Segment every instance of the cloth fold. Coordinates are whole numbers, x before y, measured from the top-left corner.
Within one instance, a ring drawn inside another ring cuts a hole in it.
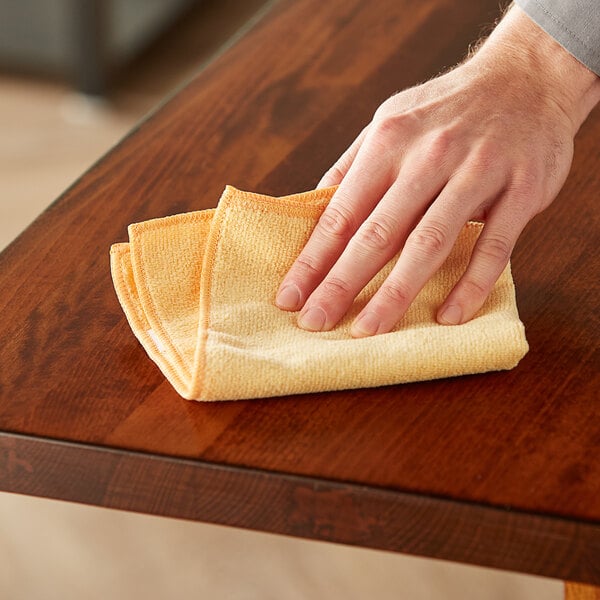
[[[278,286],[305,243],[336,188],[329,188],[277,198],[243,191],[227,186],[216,209],[187,213],[129,225],[129,243],[114,244],[111,249],[111,270],[116,293],[132,330],[148,354],[182,397],[198,400],[234,400],[394,384],[513,368],[529,349],[518,315],[510,266],[506,268],[476,319],[459,326],[442,326],[435,321],[435,311],[465,269],[482,225],[474,223],[465,225],[448,259],[423,289],[395,330],[387,334],[354,340],[350,335],[351,322],[386,277],[397,258],[390,261],[357,297],[350,312],[334,330],[327,332],[308,332],[296,327],[296,314],[282,311],[273,304]]]

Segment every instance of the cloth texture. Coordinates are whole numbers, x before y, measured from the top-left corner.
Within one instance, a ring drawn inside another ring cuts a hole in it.
[[[526,12],[535,22],[584,65],[596,74],[600,76],[600,0],[514,0],[516,4]]]
[[[448,259],[415,300],[402,320],[391,333],[358,339],[350,337],[350,324],[390,271],[397,257],[389,262],[357,297],[348,315],[330,332],[307,332],[296,325],[297,314],[280,310],[273,304],[279,284],[309,238],[311,232],[336,188],[330,188],[277,198],[226,187],[217,208],[161,218],[129,226],[129,243],[114,244],[111,249],[111,271],[116,292],[133,332],[179,394],[190,400],[232,400],[378,386],[513,368],[529,349],[518,315],[510,266],[505,269],[481,311],[472,321],[458,326],[442,326],[435,321],[436,309],[464,271],[482,225],[469,222],[462,231]]]

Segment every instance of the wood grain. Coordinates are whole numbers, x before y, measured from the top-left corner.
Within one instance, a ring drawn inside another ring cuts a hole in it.
[[[0,428],[6,449],[0,456],[0,489],[234,525],[447,558],[600,584],[600,430],[598,350],[598,220],[600,111],[595,110],[578,135],[573,170],[557,202],[526,229],[512,259],[519,304],[532,350],[515,371],[375,389],[210,405],[185,402],[177,396],[132,336],[112,289],[108,266],[109,244],[125,239],[128,223],[214,205],[225,184],[276,195],[310,189],[366,123],[379,103],[394,91],[430,77],[459,60],[471,40],[497,16],[497,1],[450,1],[281,0],[255,28],[103,158],[0,256]],[[322,497],[330,499],[339,509],[321,508]],[[226,502],[221,502],[220,488],[231,490]],[[205,493],[210,502],[196,506]]]
[[[565,600],[600,600],[600,589],[599,587],[583,585],[566,581],[565,588]]]
[[[184,460],[138,452],[114,450],[21,436],[0,434],[0,454],[5,456],[0,477],[15,492],[66,500],[77,498],[80,502],[125,510],[196,520],[334,542],[529,572],[534,574],[587,579],[598,576],[598,565],[581,561],[580,557],[595,551],[587,545],[581,525],[574,521],[547,517],[362,485],[232,466],[224,466],[198,460]],[[551,556],[552,572],[547,570]]]

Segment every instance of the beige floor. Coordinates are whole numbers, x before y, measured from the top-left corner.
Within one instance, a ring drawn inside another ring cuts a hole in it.
[[[241,600],[359,599],[462,600],[557,600],[563,596],[561,582],[478,568],[207,525],[146,516],[0,493],[0,600],[142,599],[157,600],[186,597]],[[151,109],[211,56],[266,0],[209,0],[190,18],[130,69],[107,102],[90,102],[56,82],[0,74],[0,249],[6,245],[48,204]]]
[[[15,600],[81,600],[170,600],[176,598],[196,598],[220,600],[556,600],[562,597],[561,585],[554,581],[443,562],[252,532],[217,526],[159,518],[0,493],[0,598]]]

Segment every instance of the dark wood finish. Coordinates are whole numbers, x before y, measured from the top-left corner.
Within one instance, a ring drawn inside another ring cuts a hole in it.
[[[594,112],[578,136],[574,168],[558,201],[527,228],[515,252],[513,264],[521,313],[532,350],[515,371],[377,389],[220,404],[189,403],[179,398],[132,336],[111,287],[107,251],[112,242],[126,239],[127,223],[214,205],[225,184],[276,195],[311,189],[389,94],[433,75],[460,59],[466,47],[497,14],[497,0],[456,3],[450,0],[409,1],[300,0],[279,2],[253,30],[91,169],[0,256],[0,431],[0,489],[438,557],[600,584],[600,443],[597,292],[598,252],[597,198],[600,191],[600,110]]]
[[[315,539],[520,570],[545,575],[549,554],[555,562],[552,575],[587,579],[599,567],[578,560],[582,554],[593,552],[579,523],[573,520],[548,517],[363,485],[234,466],[219,465],[201,460],[190,460],[41,439],[14,435],[0,435],[1,479],[15,492],[67,500],[75,497],[81,502],[113,508],[197,520]]]

